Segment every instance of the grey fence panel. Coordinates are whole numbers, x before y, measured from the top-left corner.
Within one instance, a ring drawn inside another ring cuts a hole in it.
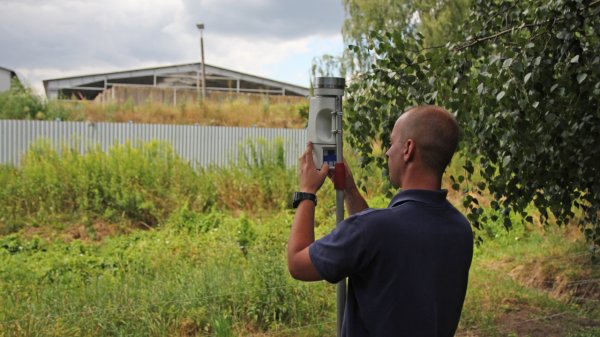
[[[129,140],[133,146],[140,141],[147,142],[154,139],[170,142],[175,150],[180,156],[189,160],[194,165],[206,166],[211,163],[224,166],[230,165],[229,155],[237,155],[237,146],[246,139],[264,138],[268,141],[272,141],[279,137],[284,139],[285,162],[289,167],[297,165],[297,160],[306,147],[307,132],[303,129],[275,129],[207,126],[171,125],[113,123],[66,122],[42,121],[0,120],[0,163],[19,165],[22,158],[35,141],[43,139],[51,141],[54,146],[60,146],[62,142],[77,148],[82,155],[91,148],[99,145],[102,150],[106,151],[115,144],[124,144]],[[244,154],[251,157],[251,152],[249,148]]]

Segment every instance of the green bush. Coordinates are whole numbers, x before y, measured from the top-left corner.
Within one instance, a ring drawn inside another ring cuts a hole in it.
[[[70,110],[63,105],[53,102],[44,101],[40,96],[36,95],[31,87],[27,83],[23,83],[15,77],[12,81],[10,90],[0,93],[0,119],[26,119],[49,120],[54,120],[57,118],[64,120],[68,119]]]

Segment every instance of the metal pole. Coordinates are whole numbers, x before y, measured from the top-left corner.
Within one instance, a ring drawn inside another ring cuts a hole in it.
[[[336,152],[337,154],[336,163],[343,163],[343,146],[342,123],[342,96],[336,96],[336,104],[335,127],[337,131],[336,134]],[[345,310],[346,300],[346,279],[344,279],[337,284],[337,337],[341,336],[342,327]],[[344,189],[336,189],[336,226],[344,220]]]
[[[200,40],[201,50],[202,66],[201,64],[202,78],[202,99],[204,100],[206,96],[205,75],[205,65],[204,56],[203,43],[203,39],[202,30],[201,32],[201,38]]]

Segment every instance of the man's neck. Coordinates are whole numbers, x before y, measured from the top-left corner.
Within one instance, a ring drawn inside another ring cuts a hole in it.
[[[407,170],[404,174],[401,181],[402,183],[402,190],[415,189],[435,190],[437,191],[441,190],[441,178],[429,173],[422,170]]]

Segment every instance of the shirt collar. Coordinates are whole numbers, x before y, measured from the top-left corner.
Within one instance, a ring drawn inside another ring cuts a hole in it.
[[[444,189],[437,191],[433,190],[415,189],[410,189],[408,190],[404,190],[396,194],[389,203],[388,208],[391,208],[397,205],[407,201],[415,201],[425,203],[440,203],[446,201],[448,190]]]

